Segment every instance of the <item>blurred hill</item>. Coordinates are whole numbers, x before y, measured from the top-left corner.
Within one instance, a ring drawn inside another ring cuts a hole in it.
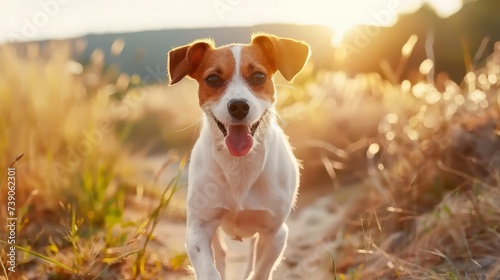
[[[220,28],[183,29],[152,31],[118,34],[104,34],[100,35],[94,34],[83,37],[87,44],[79,59],[84,62],[88,61],[93,51],[98,48],[104,51],[107,63],[118,66],[122,72],[130,74],[138,74],[142,77],[150,75],[152,81],[162,80],[166,78],[165,72],[167,52],[174,47],[184,45],[201,38],[213,38],[218,46],[237,42],[242,43],[249,42],[251,34],[255,32],[265,32],[285,37],[291,37],[295,39],[307,41],[314,49],[313,60],[321,67],[326,67],[325,62],[321,63],[323,55],[331,54],[330,41],[333,33],[329,28],[322,26],[308,26],[277,24],[272,25],[261,25],[250,27]],[[125,44],[120,56],[114,56],[110,54],[111,45],[117,38],[121,38]]]
[[[447,18],[439,18],[431,7],[425,5],[414,13],[400,16],[397,24],[388,28],[381,28],[376,36],[370,37],[369,26],[359,26],[346,36],[343,43],[355,48],[341,68],[351,74],[362,72],[381,72],[380,61],[385,58],[394,69],[400,61],[401,55],[401,48],[412,34],[416,34],[419,39],[409,59],[402,77],[414,79],[421,62],[432,55],[435,57],[435,73],[447,72],[453,81],[460,82],[467,71],[471,71],[473,66],[482,67],[487,58],[493,51],[493,45],[496,41],[500,41],[500,1],[494,0],[480,0],[472,2],[467,2],[459,12]],[[426,41],[432,46],[432,52],[426,52]],[[366,42],[362,41],[367,38]]]
[[[353,76],[357,73],[376,72],[385,75],[380,66],[381,60],[386,60],[392,69],[396,69],[401,60],[401,49],[413,33],[419,38],[399,78],[404,79],[417,80],[423,78],[418,76],[418,67],[426,58],[434,56],[436,74],[445,71],[455,82],[460,82],[466,72],[472,70],[473,66],[482,67],[487,56],[493,52],[493,43],[500,40],[500,0],[480,0],[472,2],[467,2],[459,12],[447,18],[441,18],[428,6],[424,6],[414,13],[401,15],[397,23],[392,27],[359,26],[347,33],[342,44],[351,50],[339,60],[338,50],[331,45],[333,30],[325,26],[311,25],[271,24],[248,27],[181,29],[136,32],[116,34],[92,34],[74,40],[81,43],[77,58],[84,64],[90,61],[91,54],[98,48],[103,52],[106,64],[117,68],[116,73],[138,74],[149,82],[157,82],[166,79],[165,65],[167,52],[174,47],[186,44],[196,39],[210,37],[215,39],[216,44],[221,45],[236,42],[249,42],[250,35],[255,32],[265,32],[306,41],[311,45],[313,52],[311,59],[316,69],[341,70]],[[123,40],[124,46],[119,55],[111,55],[111,45],[118,39]],[[433,47],[426,50],[426,43]]]

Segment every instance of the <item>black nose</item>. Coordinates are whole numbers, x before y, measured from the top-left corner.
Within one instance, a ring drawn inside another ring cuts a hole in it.
[[[233,99],[235,100],[231,100],[228,104],[228,111],[232,117],[237,118],[235,119],[241,120],[245,118],[248,114],[250,107],[248,101],[243,99]]]

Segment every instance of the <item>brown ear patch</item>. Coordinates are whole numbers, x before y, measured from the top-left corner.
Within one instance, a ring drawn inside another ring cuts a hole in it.
[[[191,75],[197,69],[201,62],[207,50],[210,50],[214,48],[213,41],[209,40],[198,40],[191,44],[179,47],[172,50],[168,53],[167,66],[170,83],[172,85],[178,82],[187,75]]]
[[[310,52],[310,47],[304,42],[288,39],[266,34],[257,34],[252,37],[252,45],[254,44],[258,46],[267,54],[269,54],[269,59],[273,59],[277,68],[286,80],[291,81],[303,67],[309,58]]]

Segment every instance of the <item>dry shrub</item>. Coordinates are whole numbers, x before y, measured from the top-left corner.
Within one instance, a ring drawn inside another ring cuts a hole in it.
[[[388,113],[379,126],[380,137],[373,140],[375,154],[367,153],[367,168],[374,185],[380,188],[371,195],[371,201],[366,209],[360,209],[362,217],[366,217],[369,235],[364,237],[375,251],[373,257],[360,256],[358,261],[366,265],[361,279],[395,279],[458,279],[467,275],[476,279],[482,279],[496,269],[494,264],[498,261],[499,241],[498,227],[500,214],[500,183],[499,179],[500,161],[500,140],[498,128],[500,93],[498,83],[500,71],[489,64],[491,68],[468,74],[464,83],[465,90],[448,80],[443,93],[427,82],[420,82],[398,96],[387,96],[388,100],[394,99],[390,104],[405,104],[407,98],[412,99],[413,108],[409,110],[388,107]],[[500,56],[498,49],[489,61],[497,61]]]
[[[499,195],[500,159],[500,43],[496,43],[495,52],[488,60],[484,68],[468,73],[460,86],[440,75],[439,85],[423,80],[415,84],[405,81],[400,84],[391,84],[376,75],[361,75],[351,78],[342,73],[320,73],[312,79],[302,81],[301,89],[281,88],[281,93],[285,98],[281,112],[284,119],[292,119],[285,129],[296,147],[296,154],[305,161],[302,188],[331,183],[334,187],[352,186],[353,180],[372,185],[366,193],[368,200],[348,217],[344,235],[347,240],[332,253],[338,262],[336,268],[337,274],[351,279],[458,279],[467,275],[472,278],[497,277],[499,242],[498,225],[500,214]],[[325,235],[336,236],[334,231]]]
[[[139,76],[117,75],[104,64],[103,51],[95,50],[90,62],[84,66],[73,59],[75,46],[82,42],[63,42],[36,44],[0,45],[0,147],[0,170],[4,171],[20,153],[25,155],[15,164],[16,174],[17,244],[26,250],[40,253],[45,259],[18,249],[17,270],[33,279],[40,279],[41,275],[63,279],[86,279],[124,279],[116,274],[116,264],[130,256],[134,248],[126,242],[148,239],[140,229],[145,218],[132,221],[125,216],[126,196],[135,190],[136,185],[127,184],[128,178],[136,176],[138,171],[133,169],[129,159],[129,150],[122,142],[132,120],[140,117],[146,98],[146,90]],[[157,186],[152,186],[152,177],[139,183],[145,188],[150,187],[159,192]],[[0,209],[0,220],[7,220],[6,206]],[[161,270],[158,265],[159,260],[155,260],[148,271]],[[0,192],[5,193],[7,184],[5,180],[0,184]],[[6,246],[0,245],[0,254],[5,257]],[[155,206],[161,197],[161,192],[150,205]],[[0,196],[0,205],[5,205],[6,196]],[[121,248],[118,253],[110,251],[115,248]],[[3,230],[0,239],[5,240]],[[141,233],[133,238],[137,230]],[[13,274],[11,279],[19,279]]]

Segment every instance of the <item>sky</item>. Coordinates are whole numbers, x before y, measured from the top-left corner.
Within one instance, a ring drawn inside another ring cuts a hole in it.
[[[53,38],[69,38],[91,33],[100,33],[123,32],[159,29],[235,26],[240,26],[271,23],[322,24],[332,27],[340,35],[357,24],[366,23],[386,26],[394,23],[399,13],[414,11],[426,2],[436,9],[439,16],[446,17],[459,10],[461,6],[462,0],[184,0],[180,1],[162,0],[0,0],[0,41],[26,41]]]

